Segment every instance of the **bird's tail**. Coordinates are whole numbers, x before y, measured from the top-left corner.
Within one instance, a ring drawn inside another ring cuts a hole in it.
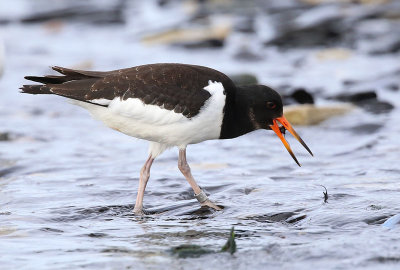
[[[100,78],[104,76],[104,72],[91,71],[87,71],[77,70],[55,66],[51,68],[63,75],[57,75],[35,76],[25,76],[24,78],[31,81],[41,83],[41,85],[23,85],[20,89],[22,93],[35,94],[59,94],[52,91],[51,92],[51,88],[64,83],[81,80],[97,78]]]
[[[36,94],[52,94],[50,91],[50,89],[44,85],[24,85],[20,88],[21,92],[21,93]]]

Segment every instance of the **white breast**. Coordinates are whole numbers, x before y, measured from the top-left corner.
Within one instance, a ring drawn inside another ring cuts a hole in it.
[[[122,101],[119,97],[109,101],[108,107],[103,107],[87,103],[79,102],[80,106],[84,107],[90,111],[94,118],[98,119],[105,123],[109,127],[131,136],[155,142],[169,146],[177,146],[182,148],[189,144],[197,143],[206,140],[215,139],[219,138],[220,134],[223,117],[223,110],[226,98],[222,83],[209,81],[209,85],[204,88],[212,95],[205,103],[198,114],[190,119],[181,114],[160,107],[155,105],[145,105],[141,100],[134,98],[130,98]],[[100,101],[96,100],[92,100],[92,102],[102,102],[103,105],[106,104],[105,100]]]

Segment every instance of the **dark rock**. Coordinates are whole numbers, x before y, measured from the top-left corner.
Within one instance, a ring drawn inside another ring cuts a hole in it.
[[[168,5],[170,1],[168,0],[158,0],[157,3],[160,7],[163,7],[167,5],[167,3]]]
[[[386,113],[390,111],[394,108],[394,106],[388,102],[384,101],[380,101],[378,100],[376,92],[372,90],[368,91],[360,92],[359,93],[353,94],[344,93],[330,99],[333,99],[345,102],[350,102],[370,112],[375,114]]]
[[[289,94],[285,94],[283,95],[283,99],[284,105],[297,104],[314,104],[314,99],[312,95],[306,90],[303,88],[296,88]]]
[[[229,75],[230,79],[238,86],[245,85],[251,85],[258,84],[258,81],[256,76],[251,74],[243,73],[244,74]]]
[[[10,23],[11,21],[11,20],[3,18],[0,18],[0,25],[6,25]]]
[[[125,20],[123,12],[125,8],[125,2],[127,1],[122,0],[117,4],[113,6],[105,8],[105,7],[102,8],[97,6],[87,5],[77,5],[58,9],[54,9],[49,11],[29,15],[21,19],[21,23],[39,23],[51,20],[67,20],[87,22],[95,24],[120,24],[125,23]]]
[[[5,176],[13,173],[21,169],[23,167],[19,166],[9,166],[11,167],[0,168],[0,177],[4,177]]]
[[[282,47],[306,47],[322,45],[331,45],[336,43],[344,38],[344,35],[349,34],[348,30],[342,22],[343,14],[338,7],[331,5],[322,5],[310,9],[299,14],[294,19],[280,18],[276,21],[277,26],[275,37],[265,42],[266,45],[276,45]]]
[[[247,49],[242,49],[234,55],[234,58],[238,60],[245,61],[253,62],[256,61],[260,61],[264,59],[262,56],[252,52]]]
[[[381,264],[388,263],[388,264],[390,263],[394,265],[394,264],[398,264],[400,261],[400,257],[398,257],[392,256],[394,257],[377,256],[372,258],[368,260],[370,261],[377,262]]]
[[[345,102],[350,102],[355,103],[359,102],[368,101],[377,100],[377,95],[375,91],[371,90],[370,91],[358,92],[360,93],[353,94],[343,93],[345,94],[340,94],[337,96],[332,99],[334,99]]]
[[[369,225],[376,225],[383,224],[384,222],[388,217],[385,215],[381,215],[377,216],[365,219],[363,221]]]
[[[301,214],[294,212],[281,212],[283,213],[279,213],[271,215],[267,215],[255,216],[248,219],[250,219],[255,220],[259,222],[267,223],[280,222],[295,223],[306,218],[306,215]]]
[[[303,88],[297,88],[299,89],[295,89],[291,96],[297,103],[302,104],[314,104],[314,99],[312,95]]]
[[[0,141],[9,141],[11,140],[10,133],[8,132],[0,132]]]
[[[175,43],[173,44],[176,46],[181,46],[188,49],[192,49],[211,48],[220,48],[224,46],[224,40],[220,39],[207,39],[205,40],[189,42]]]
[[[342,84],[346,86],[351,86],[357,84],[357,81],[353,80],[346,80],[342,81]]]
[[[90,233],[86,235],[89,237],[98,238],[102,238],[107,236],[107,234],[103,233]]]
[[[351,128],[350,130],[355,133],[358,134],[372,134],[380,130],[383,126],[382,124],[363,124]]]
[[[386,88],[389,90],[394,91],[398,91],[400,88],[399,84],[393,83],[386,85]]]
[[[400,32],[397,33],[395,32],[390,35],[390,36],[382,38],[377,39],[374,43],[369,49],[369,53],[373,55],[386,54],[396,53],[400,51]]]
[[[391,111],[394,107],[391,103],[384,101],[379,101],[377,100],[372,102],[368,101],[364,101],[355,103],[355,104],[372,113],[377,114],[386,113]]]
[[[296,30],[281,30],[283,33],[279,36],[265,43],[267,45],[275,45],[286,48],[291,47],[301,47],[324,46],[329,46],[335,43],[341,38],[342,32],[338,29],[331,27],[321,26],[317,28],[311,28]]]
[[[59,229],[47,227],[43,227],[45,228],[41,228],[40,230],[46,232],[62,233],[65,231]]]

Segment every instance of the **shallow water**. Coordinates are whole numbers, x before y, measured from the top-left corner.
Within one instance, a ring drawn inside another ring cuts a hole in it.
[[[316,156],[312,158],[288,135],[302,168],[297,167],[276,137],[269,131],[258,131],[233,140],[209,141],[188,147],[188,157],[195,178],[217,204],[225,208],[219,212],[201,209],[193,198],[191,189],[177,168],[177,149],[168,150],[154,162],[144,200],[145,208],[152,214],[139,218],[132,214],[140,169],[147,156],[147,143],[118,133],[93,120],[86,112],[58,97],[22,95],[16,90],[24,83],[23,76],[48,73],[51,65],[72,66],[83,61],[92,61],[96,69],[111,69],[155,62],[180,62],[207,65],[228,73],[253,72],[263,83],[275,86],[289,83],[323,89],[325,94],[341,93],[340,81],[344,79],[367,81],[373,75],[387,74],[400,68],[400,55],[370,56],[353,51],[350,58],[342,60],[319,60],[315,55],[320,49],[277,51],[271,47],[262,49],[268,62],[237,63],[230,55],[235,46],[231,41],[221,50],[188,51],[164,46],[147,47],[141,44],[133,26],[139,21],[149,21],[144,13],[124,26],[96,27],[78,24],[65,24],[61,32],[51,33],[42,25],[27,25],[11,24],[1,27],[7,50],[4,75],[0,80],[0,132],[9,132],[10,140],[0,142],[0,259],[1,269],[141,269],[223,269],[309,269],[313,267],[328,269],[397,269],[400,263],[399,225],[390,230],[380,226],[384,221],[400,212],[399,145],[399,106],[398,92],[389,91],[374,82],[366,84],[377,88],[382,99],[391,101],[396,108],[389,113],[375,115],[358,108],[347,115],[330,119],[316,126],[296,128]],[[237,251],[234,256],[217,252],[196,258],[178,258],[170,253],[170,248],[185,244],[196,244],[218,252],[228,238],[230,227],[235,226]],[[292,62],[301,57],[305,62],[302,68],[296,68]],[[328,189],[329,201],[324,204],[322,184]],[[363,67],[366,63],[370,66],[382,66],[378,71]],[[133,10],[155,8],[137,5]],[[316,102],[322,104],[329,102],[321,98]]]

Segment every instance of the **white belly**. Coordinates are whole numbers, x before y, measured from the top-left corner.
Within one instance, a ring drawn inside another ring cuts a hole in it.
[[[206,140],[215,139],[219,138],[220,134],[223,117],[223,110],[225,103],[224,89],[222,83],[216,82],[211,82],[205,89],[210,92],[211,96],[206,102],[197,115],[189,119],[179,113],[164,109],[154,105],[146,105],[138,99],[132,98],[125,100],[117,98],[109,102],[108,107],[105,107],[84,103],[79,104],[90,111],[93,117],[103,122],[108,126],[130,136],[147,140],[170,146],[184,147],[189,144],[194,144]]]

